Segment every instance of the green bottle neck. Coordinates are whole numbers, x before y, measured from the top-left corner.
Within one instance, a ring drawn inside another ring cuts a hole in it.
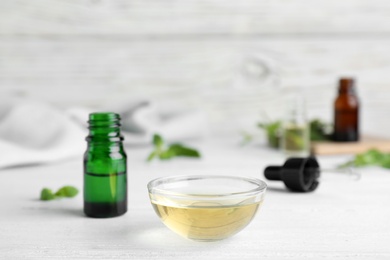
[[[120,116],[115,113],[93,113],[89,115],[89,122],[88,120],[89,125],[88,130],[89,128],[89,135],[85,138],[89,146],[95,146],[95,147],[107,145],[112,146],[121,146],[124,138],[121,134],[120,129],[121,124],[120,123]]]

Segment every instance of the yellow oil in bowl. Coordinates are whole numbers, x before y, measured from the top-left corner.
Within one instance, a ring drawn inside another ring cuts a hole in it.
[[[176,233],[186,238],[199,241],[214,241],[224,239],[237,233],[247,226],[254,217],[262,202],[266,187],[265,183],[259,180],[238,177],[222,176],[185,176],[183,177],[171,177],[156,179],[162,183],[152,186],[156,188],[149,187],[149,194],[153,208],[159,217],[166,226]]]

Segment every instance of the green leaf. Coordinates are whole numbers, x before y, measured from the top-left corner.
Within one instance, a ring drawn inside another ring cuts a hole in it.
[[[379,166],[385,168],[389,168],[390,170],[390,154],[388,153],[383,153],[378,150],[374,149],[372,149],[364,153],[358,154],[354,157],[354,159],[343,164],[338,167],[342,167],[340,168],[354,166],[354,167],[375,166]]]
[[[70,198],[75,197],[78,193],[78,189],[72,186],[65,186],[61,188],[54,194],[57,197],[65,197]]]
[[[268,143],[270,147],[277,148],[279,147],[281,136],[281,121],[275,121],[267,124],[261,123],[258,124],[258,128],[259,127],[265,130],[267,135]]]
[[[46,201],[50,200],[54,200],[55,199],[55,195],[53,194],[52,190],[51,190],[47,188],[43,188],[41,191],[40,198],[40,200]]]
[[[168,149],[168,151],[176,156],[180,156],[191,157],[199,158],[201,157],[199,152],[196,150],[192,148],[179,144],[172,144]]]
[[[148,162],[152,160],[154,159],[152,158],[154,158],[158,155],[157,151],[152,151],[154,152],[151,152],[147,158],[147,160]]]
[[[178,156],[195,157],[200,157],[200,153],[196,150],[192,148],[179,144],[172,144],[167,147],[164,144],[163,138],[157,134],[155,134],[152,141],[155,146],[155,150],[152,151],[149,155],[146,160],[149,162],[156,158],[160,159],[161,160],[168,160]]]
[[[331,140],[331,133],[332,125],[324,123],[318,119],[315,119],[310,121],[310,140],[313,141],[322,141]]]
[[[65,197],[70,198],[75,197],[78,193],[78,189],[72,186],[63,186],[63,187],[59,189],[56,193],[53,194],[52,190],[47,188],[43,188],[41,192],[40,199],[44,201],[53,200],[59,198],[63,198]]]
[[[381,165],[384,169],[385,168],[390,169],[390,155],[388,155],[382,160]]]
[[[159,135],[158,134],[154,134],[153,139],[153,143],[157,148],[161,148],[164,144],[163,138]]]
[[[162,160],[167,160],[172,158],[176,155],[175,154],[172,150],[171,152],[168,148],[168,150],[163,151],[159,154],[159,158]]]

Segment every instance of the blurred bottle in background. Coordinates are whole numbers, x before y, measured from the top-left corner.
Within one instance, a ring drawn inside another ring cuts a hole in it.
[[[306,115],[306,107],[305,100],[302,95],[296,94],[297,95],[290,96],[287,100],[285,110],[285,115],[282,124],[282,137],[281,148],[286,157],[304,157],[309,155],[310,151],[309,130],[309,126]]]
[[[355,86],[355,82],[353,78],[341,78],[339,81],[338,96],[335,101],[334,106],[334,132],[333,137],[334,141],[341,142],[351,142],[359,140],[359,102],[358,98],[356,94]]]

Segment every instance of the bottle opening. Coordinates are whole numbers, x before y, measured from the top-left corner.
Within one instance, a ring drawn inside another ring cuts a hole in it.
[[[89,122],[88,120],[89,125],[89,129],[96,127],[119,127],[120,125],[120,119],[121,119],[119,114],[111,112],[95,112],[97,113],[93,113],[89,114]]]
[[[339,94],[355,94],[354,91],[355,80],[352,78],[341,78],[339,81]]]
[[[93,113],[89,114],[89,120],[92,121],[113,121],[120,120],[120,118],[119,114],[111,112],[96,112],[98,113]]]
[[[89,134],[86,139],[89,142],[119,142],[124,139],[120,133],[120,115],[116,113],[110,112],[96,112],[89,114],[89,122],[88,120],[89,125],[88,129],[90,130]]]

